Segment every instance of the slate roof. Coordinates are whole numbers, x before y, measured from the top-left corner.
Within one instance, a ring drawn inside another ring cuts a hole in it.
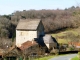
[[[19,49],[23,50],[27,49],[32,46],[36,45],[38,44],[34,41],[28,41],[24,43],[21,45],[22,46],[17,48],[21,48]]]
[[[39,19],[21,19],[18,24],[16,28],[18,30],[37,30],[37,28],[41,20]]]
[[[54,43],[54,41],[52,37],[50,36],[52,35],[46,35],[43,37],[44,43],[50,44],[48,43]]]

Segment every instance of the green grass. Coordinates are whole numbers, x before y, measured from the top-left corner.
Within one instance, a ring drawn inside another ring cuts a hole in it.
[[[57,43],[58,41],[61,45],[61,43],[67,44],[69,42],[67,40],[63,39],[57,39]]]
[[[57,41],[58,43],[65,43],[65,44],[68,44],[68,42],[70,42],[71,40],[68,38],[66,36],[68,33],[71,33],[74,34],[75,36],[78,36],[80,32],[79,30],[79,28],[76,29],[67,29],[67,30],[56,33],[52,33],[51,35],[52,35],[54,38],[56,38]],[[60,37],[63,37],[63,38],[60,38]],[[65,37],[64,36],[65,36]]]
[[[71,59],[72,60],[79,60],[79,58],[77,56]]]

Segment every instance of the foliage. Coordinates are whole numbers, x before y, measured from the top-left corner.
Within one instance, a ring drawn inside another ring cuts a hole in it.
[[[79,58],[77,56],[71,59],[72,60],[79,60]]]
[[[80,8],[75,7],[77,8],[70,7],[72,8],[70,8],[66,10],[58,10],[60,9],[56,10],[30,10],[26,11],[26,10],[21,11],[17,11],[13,13],[11,17],[11,21],[16,22],[18,22],[20,18],[21,19],[27,19],[25,18],[29,19],[27,18],[36,19],[34,18],[42,19],[43,24],[45,29],[45,32],[50,33],[48,32],[52,32],[59,29],[66,28],[72,28],[77,27],[77,22],[79,25],[79,15],[80,15],[78,11],[79,11]],[[77,17],[77,15],[78,15],[78,16]]]
[[[19,20],[22,19],[41,19],[43,23],[45,29],[45,33],[51,33],[57,31],[61,31],[62,29],[71,28],[78,28],[80,25],[80,20],[79,22],[80,18],[80,7],[76,6],[78,7],[71,6],[73,7],[68,8],[64,10],[56,9],[58,10],[44,10],[46,9],[40,10],[29,10],[25,11],[27,10],[13,12],[12,14],[8,15],[0,15],[0,35],[1,41],[3,38],[7,39],[5,38],[10,39],[11,37],[12,41],[14,41],[15,37],[16,27],[18,23]],[[73,37],[74,36],[74,38],[70,39],[72,38],[67,39],[69,40],[73,40],[73,39],[78,41],[79,39],[76,38],[80,38],[79,36],[75,36],[75,35],[71,36],[69,35],[72,35],[68,33],[68,36],[66,38],[70,36],[71,37]],[[65,40],[64,38],[63,40]]]
[[[79,31],[80,29],[78,28],[74,29],[68,29],[61,31],[60,32],[51,34],[52,36],[56,38],[57,42],[61,44],[68,44],[70,42],[79,42],[80,40],[79,41],[80,37],[80,32]]]
[[[69,46],[69,51],[74,51],[75,49],[74,45],[73,47],[72,45],[70,48]]]
[[[78,52],[78,55],[80,55],[80,52]]]
[[[54,49],[50,51],[50,54],[53,54],[58,55],[59,54],[59,50],[58,49]]]
[[[7,29],[8,27],[9,31],[11,28],[13,29],[13,27],[11,27],[11,23],[12,24],[15,26],[16,26],[19,20],[22,19],[28,19],[29,18],[34,19],[38,18],[36,19],[42,19],[42,20],[45,30],[46,33],[54,32],[55,30],[69,28],[71,28],[78,27],[76,26],[80,24],[79,19],[80,19],[79,16],[80,15],[79,10],[80,8],[78,7],[77,7],[71,6],[73,7],[66,9],[68,10],[59,10],[61,9],[55,10],[43,10],[45,9],[41,10],[31,10],[25,11],[27,10],[13,12],[11,15],[4,15],[0,16],[0,20],[1,26],[0,24],[1,28],[6,28]],[[10,33],[9,37],[11,34],[13,35],[10,30],[9,33],[10,31],[9,35]],[[14,29],[15,31],[15,28]]]

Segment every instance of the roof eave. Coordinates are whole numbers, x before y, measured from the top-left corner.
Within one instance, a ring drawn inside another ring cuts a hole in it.
[[[26,31],[37,31],[37,29],[17,29],[15,30]]]

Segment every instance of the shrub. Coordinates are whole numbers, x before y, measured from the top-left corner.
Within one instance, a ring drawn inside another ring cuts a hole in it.
[[[79,60],[80,60],[80,52],[78,52],[78,56]]]
[[[78,55],[80,55],[80,52],[78,52]]]

